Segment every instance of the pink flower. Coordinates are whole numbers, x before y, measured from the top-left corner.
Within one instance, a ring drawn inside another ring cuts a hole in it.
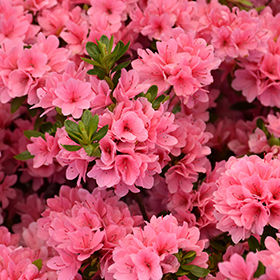
[[[31,141],[33,141],[33,143],[27,145],[27,148],[30,153],[35,156],[33,160],[33,168],[37,168],[43,165],[48,165],[53,163],[53,158],[55,158],[59,151],[58,142],[57,144],[57,139],[51,135],[47,133],[45,133],[45,140],[41,137],[31,137]]]
[[[138,117],[136,113],[134,112],[127,112],[123,114],[122,114],[121,118],[114,123],[113,130],[116,135],[116,137],[124,141],[133,142],[138,141],[142,142],[146,140],[148,136],[147,130],[146,130],[142,119]]]
[[[0,199],[2,204],[2,208],[4,209],[8,207],[9,201],[8,199],[14,199],[16,196],[16,192],[15,190],[10,188],[12,186],[16,183],[17,179],[17,175],[6,175],[6,177],[2,171],[0,171]]]
[[[62,113],[66,116],[71,114],[75,118],[80,118],[82,115],[84,109],[90,108],[90,103],[93,97],[93,93],[91,89],[91,84],[89,83],[80,81],[73,78],[69,78],[65,83],[58,83],[56,90],[54,91],[57,96],[57,98],[53,100],[52,104],[62,109]]]
[[[69,246],[67,248],[69,251],[78,255],[77,259],[80,261],[83,261],[88,258],[96,251],[100,250],[103,246],[102,241],[104,237],[104,231],[100,232],[98,229],[95,233],[88,227],[83,227],[74,232],[69,232],[68,236],[71,242]]]
[[[251,280],[255,279],[253,276],[258,266],[258,259],[256,255],[252,252],[250,252],[247,256],[245,261],[240,255],[236,254],[236,253],[232,255],[229,261],[223,262],[218,264],[221,273],[226,277],[232,280],[238,280],[242,279]]]
[[[136,255],[132,257],[133,263],[134,261],[136,268],[137,266],[137,275],[139,280],[144,280],[148,279],[155,280],[159,280],[161,279],[163,274],[159,263],[159,256],[155,253],[148,249],[141,249]]]
[[[48,59],[47,55],[41,52],[36,52],[35,50],[31,49],[25,49],[22,54],[21,58],[18,61],[18,67],[23,71],[29,72],[33,77],[42,77],[46,71],[50,70],[51,68],[47,64]]]

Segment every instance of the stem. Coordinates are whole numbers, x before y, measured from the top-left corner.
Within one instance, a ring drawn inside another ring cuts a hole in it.
[[[142,199],[140,195],[140,193],[134,193],[134,196],[136,201],[138,205],[144,220],[147,221],[149,221],[149,219],[143,203]]]

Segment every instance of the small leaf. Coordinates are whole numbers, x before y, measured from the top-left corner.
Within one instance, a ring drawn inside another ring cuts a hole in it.
[[[12,98],[11,105],[11,113],[15,113],[27,98],[27,96],[23,96],[21,97],[17,97],[13,99]]]
[[[117,86],[121,73],[120,69],[119,71],[115,72],[115,73],[112,80],[113,84],[114,84],[114,88]]]
[[[77,124],[74,122],[70,120],[65,120],[64,125],[67,133],[69,132],[74,133],[80,135],[80,132],[78,124]]]
[[[181,112],[181,106],[179,105],[177,105],[173,108],[172,113],[175,114],[179,112]]]
[[[125,45],[120,47],[120,48],[116,57],[116,61],[118,61],[127,51],[129,47],[130,43],[130,41]],[[124,42],[120,41],[122,45],[124,44],[122,43]]]
[[[45,135],[43,133],[33,130],[26,130],[23,132],[25,136],[29,139],[32,137],[43,137],[41,138],[45,139]]]
[[[273,137],[273,135],[271,135],[271,136],[268,141],[268,142],[270,146],[271,147],[275,145],[278,146],[280,146],[280,139],[278,138]]]
[[[189,251],[188,253],[184,255],[182,261],[184,266],[185,265],[190,263],[195,259],[196,255],[196,252],[194,251]]]
[[[89,124],[88,127],[88,136],[90,140],[90,142],[94,142],[93,141],[92,137],[96,131],[98,127],[99,118],[98,115],[94,115],[91,119]]]
[[[99,79],[103,80],[106,74],[105,69],[101,68],[102,67],[95,66],[94,69],[91,69],[87,71],[87,74],[92,75],[97,75]]]
[[[100,63],[101,62],[100,59],[100,51],[98,47],[95,43],[91,42],[87,42],[86,47],[86,49],[90,57],[94,59],[96,61]]]
[[[154,109],[158,109],[159,108],[161,103],[163,103],[169,99],[170,97],[168,96],[162,95],[158,97],[158,99],[157,97],[153,103],[153,107]]]
[[[109,53],[111,53],[114,41],[114,36],[112,35],[110,39],[108,50]]]
[[[92,138],[92,141],[98,141],[102,139],[107,133],[108,129],[108,125],[106,125],[104,126],[95,133]]]
[[[105,35],[103,35],[101,36],[99,41],[105,45],[106,47],[107,52],[109,52],[109,47],[110,43],[109,38]]]
[[[259,249],[260,245],[257,239],[252,235],[247,241],[248,241],[248,243],[250,250],[251,251],[255,252]]]
[[[92,152],[91,156],[94,157],[101,157],[101,152],[99,148],[98,148]]]
[[[119,64],[113,68],[111,73],[115,72],[116,71],[120,70],[128,66],[131,62],[132,61],[125,61],[127,62],[122,62],[124,63]]]
[[[90,122],[92,118],[93,117],[91,112],[89,110],[85,110],[83,113],[82,117],[81,119],[85,126],[85,127],[89,126]]]
[[[38,109],[36,108],[34,109],[29,109],[28,112],[31,117],[35,117],[37,115]]]
[[[253,5],[250,1],[246,0],[235,0],[235,2],[236,2],[249,7],[253,7]]]
[[[53,124],[51,122],[47,122],[40,125],[40,130],[44,133],[48,133],[50,134],[52,132],[53,128]]]
[[[81,149],[83,147],[76,145],[60,145],[68,151],[77,151]]]
[[[23,161],[34,158],[35,156],[30,154],[30,153],[29,151],[25,151],[19,154],[14,156],[15,159]]]
[[[152,85],[148,90],[147,93],[150,93],[150,97],[151,95],[150,99],[147,100],[152,103],[155,99],[157,97],[158,91],[158,87],[156,85]]]
[[[218,242],[212,241],[210,241],[210,245],[215,249],[219,251],[220,251],[224,252],[226,249],[223,245]]]
[[[94,60],[82,57],[80,58],[87,63],[92,64],[90,65],[98,66],[102,68],[104,67],[98,62]]]
[[[193,275],[197,277],[206,277],[209,273],[210,271],[207,269],[199,267],[200,266],[193,265],[193,268],[190,270]]]
[[[253,277],[255,278],[259,278],[261,275],[265,274],[266,269],[262,262],[260,260],[258,266],[258,267],[256,271],[257,272],[255,272]]]
[[[40,271],[42,267],[42,259],[38,259],[32,262],[32,264],[34,264],[38,269]]]
[[[92,156],[93,149],[91,145],[85,145],[87,146],[83,146],[84,149],[89,156]]]

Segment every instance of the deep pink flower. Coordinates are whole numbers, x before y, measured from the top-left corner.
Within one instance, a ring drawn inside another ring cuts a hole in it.
[[[9,187],[13,186],[16,183],[17,179],[17,175],[7,175],[5,176],[4,172],[0,171],[0,199],[2,204],[2,208],[4,209],[8,207],[9,201],[8,199],[14,199],[16,196],[16,191],[13,189]]]

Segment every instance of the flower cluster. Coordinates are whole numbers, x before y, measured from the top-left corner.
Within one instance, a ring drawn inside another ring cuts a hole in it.
[[[280,205],[280,100],[279,1],[217,0],[206,1],[164,0],[0,0],[0,279],[15,280],[80,280],[84,279],[177,280],[196,279],[221,280],[269,280],[280,279],[279,253]]]

